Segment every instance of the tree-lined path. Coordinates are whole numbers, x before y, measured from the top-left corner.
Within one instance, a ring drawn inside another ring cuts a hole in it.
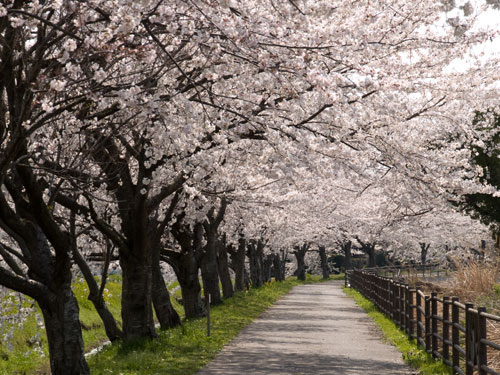
[[[416,372],[402,362],[400,353],[392,346],[382,341],[380,331],[359,306],[341,291],[341,282],[335,281],[326,283],[298,286],[293,289],[291,293],[279,301],[257,320],[250,325],[219,354],[199,375],[237,375],[241,374],[264,375],[336,375],[372,374],[383,375],[412,374]]]

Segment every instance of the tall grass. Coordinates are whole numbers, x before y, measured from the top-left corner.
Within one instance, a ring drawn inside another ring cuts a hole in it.
[[[475,261],[465,264],[460,263],[456,265],[458,269],[453,274],[449,287],[451,294],[457,296],[463,301],[475,302],[478,296],[490,295],[494,291],[494,287],[497,282],[498,276],[498,269],[497,265],[491,263]]]

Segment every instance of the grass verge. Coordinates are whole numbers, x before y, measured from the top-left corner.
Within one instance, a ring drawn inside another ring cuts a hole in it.
[[[403,332],[399,330],[395,324],[376,308],[374,304],[355,290],[350,288],[344,288],[344,292],[349,296],[353,298],[358,305],[363,308],[379,327],[383,333],[388,342],[395,346],[402,354],[403,360],[412,367],[418,370],[420,375],[448,375],[452,374],[451,369],[441,361],[436,361],[428,354],[422,348],[418,347],[414,339],[410,340]]]

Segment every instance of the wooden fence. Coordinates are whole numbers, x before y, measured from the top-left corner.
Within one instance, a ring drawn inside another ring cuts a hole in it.
[[[490,356],[498,357],[500,353],[500,345],[492,339],[488,340],[488,326],[492,329],[496,327],[500,330],[500,317],[487,313],[484,307],[475,308],[471,303],[461,303],[457,297],[438,297],[437,292],[427,296],[419,288],[412,288],[401,280],[379,275],[372,270],[353,270],[346,272],[346,285],[356,289],[375,304],[385,315],[391,319],[410,337],[416,339],[421,346],[436,359],[441,359],[445,363],[453,368],[453,374],[472,375],[478,374],[483,375],[489,374],[500,375],[500,369],[496,361],[487,361]]]

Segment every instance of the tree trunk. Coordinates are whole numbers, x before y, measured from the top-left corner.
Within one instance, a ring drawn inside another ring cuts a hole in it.
[[[181,289],[183,305],[186,318],[194,318],[204,316],[205,312],[201,297],[201,288],[198,276],[198,265],[194,256],[189,253],[183,253],[179,264],[177,276]]]
[[[120,264],[123,272],[122,277],[122,316],[124,336],[126,340],[132,340],[141,337],[156,337],[153,317],[152,302],[152,270],[151,257],[144,254],[138,257],[128,254],[121,254],[120,259]]]
[[[159,264],[155,262],[153,265],[153,283],[152,298],[153,304],[161,329],[164,330],[181,325],[180,317],[173,307],[171,303],[170,295],[164,281]]]
[[[196,223],[192,231],[188,225],[182,224],[182,218],[178,217],[177,221],[172,227],[172,233],[175,238],[182,249],[180,253],[175,251],[165,250],[163,252],[172,266],[179,282],[181,289],[184,310],[186,318],[194,318],[203,316],[205,312],[201,297],[201,289],[198,276],[199,266],[200,260],[203,255],[202,247],[203,233],[203,227],[201,223]]]
[[[248,290],[250,287],[250,277],[248,272],[246,268],[246,266],[243,271],[245,272],[243,274],[244,278],[244,290]]]
[[[424,265],[426,264],[426,259],[429,247],[430,247],[430,244],[426,244],[425,242],[421,242],[420,244],[419,242],[421,249],[421,264]]]
[[[262,256],[263,258],[263,245],[260,239],[257,243],[253,242],[249,243],[247,249],[248,247],[248,254],[250,265],[250,278],[252,287],[255,288],[262,286],[264,282],[263,277],[263,269],[262,265],[263,261]]]
[[[274,255],[270,254],[264,258],[263,265],[263,279],[264,283],[270,282],[272,278],[272,272],[273,256]]]
[[[234,295],[234,291],[230,273],[228,265],[228,257],[226,247],[224,241],[217,241],[218,247],[218,252],[217,259],[220,282],[221,282],[223,295],[224,299],[229,298]]]
[[[278,253],[275,253],[273,256],[272,272],[274,275],[276,281],[284,281],[285,279],[285,266],[284,268],[285,262],[284,255],[282,260],[282,256]]]
[[[297,262],[297,269],[295,273],[299,281],[300,280],[305,281],[306,278],[305,273],[306,275],[305,266],[305,255],[309,248],[309,245],[305,244],[304,245],[295,247],[294,255],[295,255]]]
[[[305,273],[306,275],[305,268],[305,253],[298,252],[294,252],[295,258],[296,256],[297,264],[296,275],[299,281],[300,280],[305,281],[306,278]]]
[[[246,240],[243,238],[239,238],[239,244],[237,250],[229,248],[228,249],[231,259],[231,266],[235,274],[235,287],[234,287],[236,291],[242,291],[247,289],[247,284],[245,281],[245,262],[246,244]]]
[[[209,293],[210,297],[211,305],[216,305],[222,303],[221,292],[219,286],[219,279],[217,255],[217,244],[218,240],[217,235],[218,228],[223,219],[227,205],[227,201],[222,197],[220,206],[216,216],[215,213],[215,206],[207,213],[207,218],[203,223],[203,227],[205,231],[206,239],[205,252],[202,261],[201,270],[205,294]]]
[[[49,348],[51,375],[75,375],[90,374],[89,368],[85,360],[84,353],[84,347],[79,316],[79,309],[77,301],[72,292],[70,283],[61,284],[54,296],[54,301],[50,305],[42,304],[40,305],[44,319]]]
[[[107,274],[107,267],[110,261],[106,261],[105,269],[102,276],[100,289],[94,277],[88,264],[76,247],[76,241],[73,246],[73,257],[85,279],[89,290],[88,300],[92,302],[103,323],[107,337],[112,342],[117,340],[123,338],[123,333],[119,328],[113,315],[106,306],[101,290],[104,287]],[[74,214],[72,214],[72,221],[71,225],[72,229],[72,234],[74,237]]]
[[[366,252],[368,255],[368,267],[373,268],[371,267],[376,267],[376,261],[375,254],[375,250],[373,245],[368,245],[366,248]]]
[[[323,279],[329,279],[330,275],[330,272],[327,258],[325,246],[319,246],[319,252],[321,265],[322,271],[322,275]]]
[[[342,251],[343,249],[345,255],[344,262],[344,269],[347,270],[352,269],[352,253],[351,251],[352,243],[351,241],[347,241],[342,244]]]
[[[107,337],[112,342],[122,338],[124,333],[119,328],[113,315],[109,310],[106,305],[103,297],[99,290],[100,289],[94,277],[93,276],[89,267],[79,252],[74,251],[74,258],[80,269],[87,283],[89,290],[88,300],[92,302],[103,323]]]
[[[205,228],[206,239],[205,252],[202,258],[201,270],[204,290],[205,295],[210,294],[211,305],[216,305],[222,303],[222,300],[219,285],[219,277],[217,267],[217,260],[216,231],[210,225],[206,225]]]
[[[162,330],[165,330],[182,324],[180,318],[171,303],[171,299],[163,277],[161,272],[160,261],[160,253],[161,247],[159,234],[155,235],[157,236],[152,235],[153,240],[152,255],[153,284],[152,293],[152,300],[154,309]]]

